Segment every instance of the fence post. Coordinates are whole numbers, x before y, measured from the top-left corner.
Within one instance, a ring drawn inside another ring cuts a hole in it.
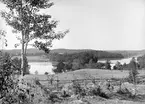
[[[121,92],[121,87],[122,81],[120,79],[120,90]]]
[[[56,79],[57,85],[57,92],[58,90],[58,84],[59,80],[57,75],[57,81]]]
[[[52,86],[53,83],[53,78],[51,76],[50,82]]]

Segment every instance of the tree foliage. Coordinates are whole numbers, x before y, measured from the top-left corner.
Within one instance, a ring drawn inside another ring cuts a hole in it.
[[[108,59],[105,64],[105,69],[111,69],[110,61]]]
[[[1,0],[2,3],[5,4],[9,11],[3,11],[1,12],[1,16],[5,19],[6,23],[13,28],[13,33],[20,33],[21,35],[16,38],[19,40],[20,40],[20,44],[15,44],[16,47],[21,44],[22,44],[22,54],[21,52],[22,59],[22,63],[21,68],[24,69],[24,61],[26,57],[27,46],[29,45],[29,42],[33,42],[31,45],[37,48],[46,52],[47,53],[49,53],[49,48],[52,47],[52,41],[56,39],[58,39],[58,40],[64,37],[67,32],[68,34],[68,30],[63,32],[56,31],[56,26],[57,28],[58,21],[52,19],[51,16],[51,15],[46,14],[42,14],[40,13],[42,9],[46,9],[51,7],[54,4],[48,0]]]
[[[132,58],[132,59],[129,64],[129,71],[130,69],[129,74],[129,78],[130,82],[136,83],[137,79],[137,75],[139,74],[137,70],[138,69],[138,65],[135,59],[136,58]]]
[[[0,40],[2,43],[0,45],[2,45],[1,49],[2,48],[5,46],[7,46],[7,41],[5,37],[6,32],[4,30],[0,30]]]
[[[104,63],[98,62],[98,59],[104,59],[106,54],[106,59],[114,58],[116,56],[112,56],[115,54],[111,54],[104,52],[106,53],[95,51],[84,51],[86,52],[73,53],[69,54],[65,53],[64,54],[54,53],[50,53],[49,57],[50,61],[54,61],[59,63],[60,65],[60,62],[63,62],[63,68],[59,68],[56,64],[56,67],[58,68],[54,69],[54,72],[59,73],[67,71],[72,71],[81,69],[85,68],[98,69],[111,69],[110,61],[107,60],[106,63]],[[123,66],[119,64],[118,68],[121,69],[122,67]],[[123,56],[117,55],[118,56],[117,58],[121,57]]]
[[[22,38],[20,37],[17,38],[21,41],[24,41],[25,46],[29,44],[27,43],[35,39],[33,46],[34,46],[45,51],[45,52],[49,52],[48,48],[46,47],[50,47],[52,44],[52,40],[56,39],[60,39],[64,37],[65,33],[69,31],[55,33],[55,28],[57,27],[58,21],[51,19],[51,15],[45,14],[41,14],[39,13],[41,9],[45,9],[49,8],[54,4],[48,0],[1,0],[2,3],[6,4],[6,7],[10,10],[9,12],[3,11],[1,12],[1,16],[4,18],[8,25],[9,25],[13,28],[13,32],[15,33],[19,33],[21,32],[24,36],[24,40],[20,39]]]
[[[12,61],[13,66],[14,64],[15,70],[18,70],[17,74],[21,74],[18,72],[21,72],[21,59],[20,59],[16,57],[17,58],[13,58]],[[24,67],[25,70],[24,71],[24,74],[30,74],[29,70],[30,66],[29,66],[27,58],[25,58],[24,62],[25,60]]]
[[[124,57],[120,54],[112,53],[111,53],[103,51],[96,51],[92,50],[92,51],[77,52],[71,53],[66,53],[60,54],[56,52],[52,53],[50,53],[48,57],[49,57],[50,61],[59,61],[60,59],[66,62],[69,61],[74,61],[72,60],[77,59],[81,60],[81,64],[82,63],[84,64],[89,62],[91,58],[93,62],[93,63],[97,63],[98,60],[103,59],[116,59],[114,58],[120,59]]]
[[[16,66],[18,65],[14,62],[13,61],[10,56],[10,55],[6,53],[0,52],[0,87],[1,85],[0,90],[0,98],[3,103],[1,104],[13,104],[17,102],[17,98],[15,97],[17,97],[15,90],[15,86],[16,88],[17,83],[14,78],[14,76],[17,74],[15,73],[21,71],[19,70],[14,66]]]
[[[123,66],[118,60],[115,65],[113,67],[114,70],[123,70],[123,67],[125,67],[125,65]]]
[[[145,68],[145,55],[141,56],[137,58],[139,64],[139,68],[142,68],[140,69]]]
[[[65,72],[65,67],[64,69],[65,63],[64,65],[63,61],[59,61],[61,62],[58,62],[56,69],[52,70],[56,73],[60,73]]]

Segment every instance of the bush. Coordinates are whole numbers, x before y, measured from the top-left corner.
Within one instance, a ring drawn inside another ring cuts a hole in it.
[[[72,69],[72,62],[68,62],[66,63],[65,64],[64,69],[67,71],[71,71]]]
[[[43,74],[47,75],[50,73],[46,72]]]
[[[80,59],[74,59],[72,63],[72,70],[77,70],[83,68],[83,66]]]
[[[61,73],[66,71],[64,70],[65,68],[64,69],[65,65],[63,62],[64,61],[61,61],[57,64],[56,69],[53,70],[54,73]]]
[[[38,75],[38,71],[36,69],[35,74],[36,75]]]
[[[2,104],[15,104],[19,102],[20,101],[22,100],[18,98],[20,97],[18,96],[20,96],[18,92],[18,86],[17,88],[18,83],[18,79],[17,81],[14,76],[18,73],[16,72],[20,72],[20,69],[17,69],[18,66],[19,68],[18,64],[15,63],[14,60],[12,60],[9,54],[0,52],[0,87],[1,85],[0,90],[0,99],[2,100]]]
[[[117,62],[113,67],[114,70],[123,70],[123,65],[119,62],[117,60]]]
[[[145,55],[141,56],[137,58],[139,65],[141,69],[144,68],[145,68]]]
[[[83,97],[87,94],[86,93],[87,90],[83,87],[81,85],[78,81],[73,81],[73,86],[72,84],[74,94],[79,96],[77,96],[79,100],[80,97]]]
[[[19,71],[15,74],[20,74],[21,72],[21,59],[16,57],[17,58],[13,58],[12,61],[13,66],[15,69],[15,70]],[[27,58],[25,58],[24,71],[24,75],[29,74],[30,74],[29,70],[30,66],[29,67]]]
[[[105,69],[111,69],[110,61],[108,59],[105,64]]]
[[[133,57],[129,64],[129,70],[130,68],[129,75],[129,82],[136,83],[137,81],[137,75],[139,74],[137,70],[138,68],[136,61]]]
[[[14,84],[13,80],[11,76],[13,73],[13,71],[11,67],[12,67],[11,59],[9,55],[10,54],[0,52],[0,87],[1,85],[0,90],[0,97],[2,98],[6,98],[10,92],[8,91],[10,91],[14,88]]]

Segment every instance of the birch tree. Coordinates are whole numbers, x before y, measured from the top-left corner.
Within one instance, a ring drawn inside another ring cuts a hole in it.
[[[24,68],[24,64],[26,56],[27,49],[28,45],[31,45],[37,48],[46,52],[47,53],[49,53],[50,49],[51,46],[52,48],[52,41],[56,39],[62,39],[68,32],[68,30],[66,30],[62,32],[56,31],[58,21],[52,19],[51,15],[45,13],[45,14],[40,13],[41,10],[50,8],[54,3],[49,0],[0,0],[3,4],[5,4],[9,11],[1,11],[1,15],[9,26],[11,26],[13,30],[11,31],[14,33],[20,34],[17,38],[19,41],[20,39],[20,44],[15,44],[16,47],[21,44],[21,58],[22,62],[21,63],[21,67],[22,71],[21,74],[24,75],[23,71],[25,70]],[[32,42],[34,43],[31,43]]]

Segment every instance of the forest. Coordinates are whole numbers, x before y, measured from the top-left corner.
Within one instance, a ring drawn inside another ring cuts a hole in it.
[[[64,54],[60,53],[50,53],[48,57],[52,63],[53,62],[57,63],[58,64],[53,64],[53,66],[58,67],[52,71],[56,72],[54,73],[59,73],[68,71],[72,71],[85,68],[89,68],[106,69],[111,69],[111,66],[109,60],[114,59],[120,59],[124,58],[121,54],[105,52],[106,51],[97,51],[91,50],[87,50],[83,52],[69,54],[65,53]],[[101,63],[97,61],[99,60],[103,60],[101,59],[106,60],[106,63]]]

